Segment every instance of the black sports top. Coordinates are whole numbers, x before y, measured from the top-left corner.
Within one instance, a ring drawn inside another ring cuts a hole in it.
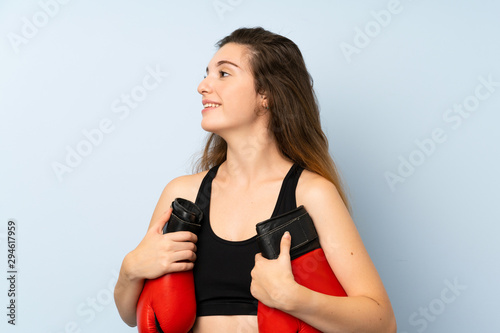
[[[198,236],[197,247],[197,258],[193,269],[197,306],[197,316],[224,315],[256,315],[258,301],[250,294],[251,272],[254,266],[255,256],[259,251],[256,239],[257,235],[242,241],[228,241],[217,236],[213,231],[210,224],[209,213],[212,181],[215,177],[220,164],[209,170],[202,182],[195,202],[202,210],[204,215]],[[295,163],[290,169],[283,181],[274,211],[271,217],[277,216],[296,208],[295,190],[303,168]]]

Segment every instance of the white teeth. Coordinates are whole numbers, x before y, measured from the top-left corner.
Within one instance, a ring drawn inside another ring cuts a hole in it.
[[[219,107],[220,105],[221,104],[217,104],[207,103],[208,104],[204,104],[205,109],[207,107]]]

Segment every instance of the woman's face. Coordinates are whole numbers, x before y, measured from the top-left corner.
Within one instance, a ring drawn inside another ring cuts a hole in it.
[[[245,46],[233,43],[228,43],[218,50],[207,67],[207,75],[198,87],[198,91],[202,96],[202,102],[204,107],[202,111],[202,128],[207,131],[215,133],[223,137],[231,131],[237,130],[241,133],[246,130],[251,130],[263,122],[257,110],[262,108],[264,100],[255,90],[253,77],[248,59],[248,50]]]

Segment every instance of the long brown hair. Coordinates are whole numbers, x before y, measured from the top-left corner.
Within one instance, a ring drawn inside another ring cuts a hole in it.
[[[268,106],[270,113],[269,130],[274,134],[278,147],[283,155],[308,170],[317,173],[332,182],[336,187],[346,207],[351,210],[342,181],[334,162],[328,151],[328,140],[321,127],[319,110],[316,96],[313,89],[313,81],[307,69],[301,53],[297,45],[287,38],[259,27],[255,28],[241,28],[236,30],[216,44],[219,49],[228,43],[234,43],[246,46],[249,50],[249,59],[255,82],[255,90],[260,94],[265,94],[268,100]],[[197,161],[196,171],[206,170],[225,161],[227,156],[227,144],[225,140],[212,132],[208,137],[202,157]]]

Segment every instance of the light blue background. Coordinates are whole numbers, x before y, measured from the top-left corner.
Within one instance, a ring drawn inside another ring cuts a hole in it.
[[[18,292],[17,326],[7,325],[7,280],[0,278],[0,332],[134,332],[122,322],[110,297],[123,257],[141,241],[160,193],[170,179],[189,172],[206,135],[200,127],[201,98],[195,90],[214,51],[215,42],[240,26],[260,26],[288,37],[299,44],[313,78],[321,109],[322,123],[330,141],[332,154],[348,186],[356,224],[384,282],[396,314],[399,332],[493,332],[497,326],[499,291],[494,283],[500,272],[498,169],[499,162],[500,60],[500,4],[495,1],[431,1],[427,0],[375,1],[258,1],[242,0],[198,1],[71,1],[51,8],[53,16],[46,15],[38,1],[0,1],[0,268],[7,270],[6,224],[9,219],[17,220]],[[63,173],[60,182],[52,166],[54,162],[65,163],[68,146],[75,149],[85,138],[81,131],[96,129],[104,118],[114,127],[71,173]],[[149,67],[169,74],[122,120],[111,104],[141,84]],[[481,78],[497,82],[487,98],[456,128],[443,118],[449,109],[473,96]],[[398,173],[400,158],[424,157],[405,181],[389,187],[385,173]],[[438,127],[446,138],[427,156],[420,152],[415,140],[426,141]],[[372,28],[369,44],[347,57],[341,50],[347,43],[356,48],[357,29]],[[16,47],[11,40],[23,37],[24,18],[33,24],[34,16],[39,22],[38,32]],[[382,27],[371,12],[380,13],[389,7],[398,9]],[[462,286],[453,292],[449,283]]]

